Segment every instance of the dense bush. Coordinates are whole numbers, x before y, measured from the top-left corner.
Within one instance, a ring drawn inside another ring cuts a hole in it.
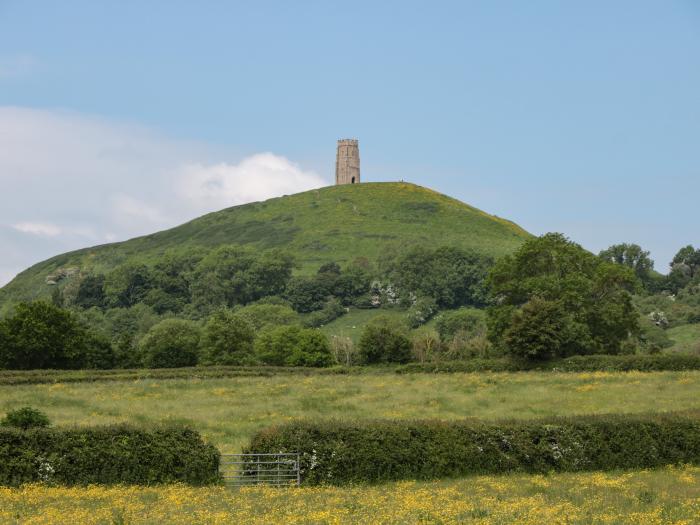
[[[130,484],[145,485],[180,482],[195,485],[205,485],[219,482],[219,452],[215,447],[204,442],[198,433],[190,429],[177,427],[144,429],[127,426],[107,426],[103,427],[37,429],[24,430],[0,428],[0,485],[16,486],[24,483],[39,482],[62,485],[113,484]]]
[[[411,342],[403,325],[386,316],[378,316],[366,325],[362,333],[359,344],[359,355],[362,362],[366,364],[389,363],[407,363],[411,358]]]
[[[258,452],[293,452],[301,454],[302,483],[311,485],[374,482],[405,479],[429,479],[469,475],[516,472],[545,473],[552,471],[571,471],[651,468],[675,463],[700,463],[700,412],[660,415],[621,415],[587,416],[530,421],[484,422],[473,420],[447,422],[433,421],[382,421],[344,422],[331,420],[320,422],[297,421],[265,429],[253,437],[247,450]]]
[[[144,365],[148,368],[172,368],[192,366],[196,365],[198,361],[198,350],[200,338],[200,329],[194,322],[178,319],[166,319],[151,328],[140,342],[140,350],[143,356]]]
[[[481,335],[485,330],[485,311],[473,308],[460,308],[456,310],[443,312],[436,318],[436,328],[443,342],[448,342],[456,335],[460,332],[467,336],[472,336]]]
[[[329,343],[325,335],[316,329],[304,328],[297,326],[281,326],[264,332],[258,337],[255,343],[255,354],[258,360],[266,365],[285,366],[298,366],[321,367],[329,366],[333,360]]]
[[[9,411],[1,421],[0,419],[0,427],[12,427],[24,430],[32,428],[44,428],[50,426],[50,420],[44,413],[31,407],[23,407],[18,409]]]

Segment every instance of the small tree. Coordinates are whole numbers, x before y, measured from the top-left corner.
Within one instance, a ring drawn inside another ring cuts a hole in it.
[[[234,365],[251,364],[253,360],[253,344],[255,336],[253,325],[244,318],[226,309],[221,309],[213,313],[204,327],[200,344],[202,360],[203,364],[212,365]]]
[[[45,428],[50,426],[50,420],[44,413],[31,407],[25,407],[9,411],[1,421],[0,419],[0,426],[5,427],[13,427],[25,430],[32,428]]]
[[[198,363],[198,349],[200,337],[200,330],[195,322],[178,319],[166,319],[152,327],[140,342],[139,347],[142,354],[145,366],[149,368],[170,368],[194,366]]]
[[[335,361],[339,364],[347,366],[354,364],[357,358],[357,350],[351,338],[341,335],[335,335],[331,337],[330,343],[331,351]]]
[[[367,325],[362,334],[359,344],[359,351],[362,361],[367,364],[386,363],[404,363],[409,361],[411,357],[411,342],[406,333],[405,327],[389,318],[380,315]]]
[[[412,354],[414,359],[421,363],[429,361],[435,360],[440,350],[440,338],[437,332],[433,330],[423,328],[415,332],[412,338]]]

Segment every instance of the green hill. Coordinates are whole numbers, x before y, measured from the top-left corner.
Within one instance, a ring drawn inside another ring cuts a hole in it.
[[[362,256],[375,261],[381,254],[417,245],[430,246],[453,245],[471,249],[483,254],[499,256],[512,251],[531,235],[512,222],[493,216],[452,198],[422,187],[407,183],[365,183],[358,185],[333,186],[230,208],[206,215],[174,228],[123,242],[92,247],[59,255],[35,265],[20,274],[0,291],[0,311],[11,302],[49,296],[53,287],[47,284],[48,276],[77,270],[103,272],[132,259],[147,262],[156,261],[168,248],[193,246],[214,247],[224,244],[248,245],[258,249],[283,248],[295,256],[300,265],[299,273],[312,273],[324,262],[335,261],[341,264]]]

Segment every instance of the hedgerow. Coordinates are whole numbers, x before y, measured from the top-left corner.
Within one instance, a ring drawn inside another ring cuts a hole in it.
[[[301,454],[302,483],[310,485],[360,483],[407,479],[421,480],[469,475],[517,472],[542,473],[553,471],[574,471],[653,468],[663,465],[683,463],[700,464],[700,412],[659,415],[605,415],[526,421],[487,422],[470,420],[448,422],[384,420],[357,422],[330,420],[320,422],[296,421],[262,430],[252,438],[248,450],[258,452],[296,452]]]
[[[28,371],[0,370],[0,385],[89,382],[98,381],[129,381],[145,379],[208,379],[234,377],[251,377],[281,375],[352,375],[397,373],[401,374],[422,373],[518,372],[531,370],[561,372],[622,371],[681,371],[700,370],[700,355],[682,354],[654,354],[650,355],[601,355],[579,356],[543,362],[532,362],[501,358],[484,359],[480,358],[458,361],[411,363],[400,365],[360,366],[337,366],[325,368],[261,366],[214,366],[161,369],[66,370],[34,370]]]
[[[147,485],[178,482],[193,485],[205,485],[219,482],[219,452],[213,445],[205,443],[198,432],[184,427],[167,427],[146,429],[129,426],[111,426],[78,428],[49,428],[22,430],[10,428],[0,428],[0,485],[18,486],[25,483],[40,482],[59,485],[120,484]]]
[[[647,372],[656,371],[679,371],[700,370],[700,355],[667,353],[663,354],[602,355],[573,356],[568,358],[537,362],[504,358],[482,359],[477,358],[468,360],[437,363],[410,363],[396,369],[396,373],[445,373],[500,372],[514,372],[531,370],[561,372],[590,372],[599,371],[614,372],[637,371]]]

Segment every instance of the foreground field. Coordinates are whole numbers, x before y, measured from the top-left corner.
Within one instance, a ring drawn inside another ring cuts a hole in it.
[[[19,406],[30,405],[45,411],[55,424],[93,425],[120,422],[144,423],[157,422],[185,423],[199,430],[224,452],[238,452],[254,432],[268,425],[299,417],[386,418],[528,418],[558,415],[682,410],[697,407],[700,394],[700,371],[691,372],[569,373],[536,372],[516,373],[372,375],[360,376],[295,376],[251,377],[199,380],[142,380],[123,382],[20,385],[0,387],[0,413]]]
[[[700,522],[700,467],[685,467],[660,470],[619,473],[560,474],[547,476],[514,475],[499,477],[476,477],[459,480],[427,483],[405,482],[368,487],[279,489],[259,488],[232,490],[220,487],[198,488],[171,486],[152,488],[126,487],[52,488],[35,485],[16,489],[0,488],[0,522],[11,524],[88,524],[121,523],[135,524],[186,523],[224,524],[232,523],[271,524],[417,523],[540,524],[691,524]]]

